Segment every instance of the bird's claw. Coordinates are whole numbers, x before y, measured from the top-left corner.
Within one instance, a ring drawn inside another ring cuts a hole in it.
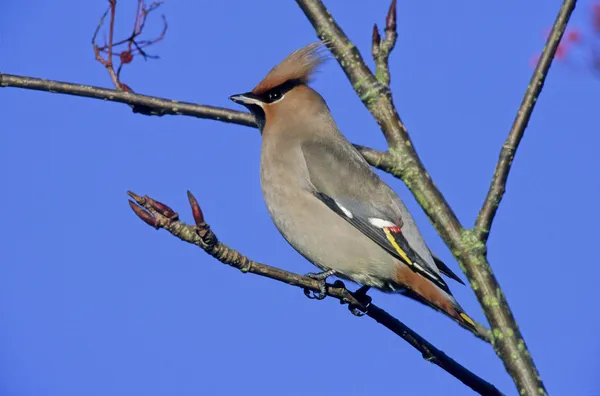
[[[366,313],[361,310],[357,307],[353,305],[349,305],[349,307],[348,308],[352,315],[356,316],[357,317],[361,317],[365,315]]]
[[[308,288],[304,288],[304,295],[310,299],[323,300],[326,296],[326,288],[325,281],[319,281],[319,290],[318,292],[314,292]]]
[[[366,309],[364,310],[353,304],[349,304],[348,308],[353,315],[359,317],[364,316],[368,312],[368,308],[372,302],[372,298],[366,294],[370,288],[369,286],[361,286],[357,291],[351,294],[361,303],[361,305]]]
[[[332,285],[333,288],[339,288],[346,289],[346,287],[342,280],[337,279],[339,280],[335,280]]]
[[[318,273],[308,273],[304,276],[314,279],[318,282],[319,292],[312,292],[310,289],[306,288],[303,290],[306,297],[310,299],[323,300],[326,296],[326,280],[329,276],[334,275],[335,271],[331,270]]]

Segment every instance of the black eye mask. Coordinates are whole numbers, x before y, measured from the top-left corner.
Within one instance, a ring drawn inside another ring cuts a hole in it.
[[[263,94],[254,96],[263,103],[272,103],[278,100],[289,91],[295,87],[301,84],[301,81],[297,80],[289,80],[284,83],[278,86],[271,89]]]

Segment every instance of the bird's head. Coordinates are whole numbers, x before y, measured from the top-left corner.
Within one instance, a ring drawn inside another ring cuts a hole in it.
[[[313,103],[320,105],[324,103],[320,95],[307,86],[317,68],[325,61],[326,56],[322,50],[325,46],[320,42],[315,42],[295,51],[289,55],[269,72],[263,80],[250,92],[229,96],[231,100],[246,107],[254,116],[261,132],[269,125],[276,123],[281,117],[292,117],[311,108]]]

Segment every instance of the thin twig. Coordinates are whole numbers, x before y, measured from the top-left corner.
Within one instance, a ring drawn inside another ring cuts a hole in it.
[[[389,64],[388,60],[391,52],[395,46],[397,38],[397,0],[392,0],[386,19],[386,25],[384,30],[385,36],[382,40],[376,23],[374,26],[372,40],[372,55],[374,59],[376,67],[375,76],[382,84],[388,87],[390,86],[391,76],[389,70]]]
[[[130,36],[125,39],[114,42],[114,34],[117,0],[108,0],[110,5],[101,18],[92,38],[92,43],[96,59],[99,62],[106,68],[116,89],[118,90],[131,91],[130,87],[120,81],[120,75],[124,65],[131,63],[136,54],[140,54],[145,60],[158,58],[158,56],[148,54],[144,49],[162,40],[165,36],[168,26],[165,16],[162,14],[163,29],[159,36],[153,39],[143,40],[137,40],[143,31],[149,15],[153,11],[159,8],[164,3],[160,2],[154,2],[147,6],[144,0],[138,0],[136,13],[132,32]],[[97,36],[104,23],[106,17],[110,12],[109,31],[109,37],[108,42],[101,46],[96,43]],[[116,72],[114,67],[113,58],[116,56],[120,60]],[[115,53],[116,48],[121,46],[127,43],[126,50]],[[102,58],[102,53],[106,54],[106,59]]]
[[[237,251],[220,242],[205,220],[204,215],[194,196],[188,192],[190,204],[195,222],[195,226],[189,225],[179,220],[179,215],[166,205],[146,196],[143,197],[128,191],[129,196],[134,200],[129,202],[136,215],[149,225],[157,229],[163,228],[181,240],[197,246],[221,262],[236,268],[245,273],[252,273],[315,292],[319,291],[319,284],[316,280],[251,260]],[[438,366],[480,394],[485,395],[502,395],[499,390],[467,369],[445,354],[400,321],[370,302],[364,302],[356,297],[344,287],[342,282],[337,282],[332,285],[327,284],[326,294],[353,308],[358,309],[399,336],[420,352],[424,359]]]
[[[256,127],[254,117],[248,113],[222,108],[154,97],[92,86],[69,83],[0,73],[0,87],[13,87],[93,98],[122,103],[129,105],[133,108],[134,112],[146,115],[160,116],[167,115],[183,115],[215,120],[247,126]]]
[[[112,82],[116,89],[121,90],[123,89],[119,83],[119,79],[114,69],[112,61],[112,31],[114,27],[114,23],[116,0],[109,0],[109,6],[105,12],[101,17],[92,37],[92,43],[96,60],[104,66],[108,72]],[[101,48],[96,45],[97,36],[103,24],[106,17],[110,12],[111,16],[111,22],[110,20],[111,32],[108,47],[110,51],[109,54],[108,59],[105,60],[101,55]]]
[[[105,61],[101,56],[98,48],[93,41],[94,50],[96,55],[96,59],[102,64],[104,65],[108,72],[114,85],[117,90],[123,90],[117,74],[114,69],[112,58],[114,31],[115,18],[116,12],[116,4],[117,0],[109,0],[110,15],[109,30],[109,40],[107,46],[107,58]],[[101,23],[104,21],[102,19]]]
[[[394,124],[393,126],[382,128],[383,133],[390,148],[395,148],[402,144],[403,135],[407,134],[406,129],[394,109],[391,93],[388,87],[380,82],[370,71],[358,49],[348,38],[334,20],[321,1],[296,0],[298,4],[314,27],[318,36],[328,47],[342,68],[362,102],[375,116],[379,123]]]
[[[380,159],[379,166],[385,165],[388,171],[404,181],[428,216],[436,229],[461,265],[493,330],[493,342],[496,353],[502,360],[507,371],[511,376],[520,394],[527,395],[543,395],[547,392],[500,286],[488,262],[485,244],[478,240],[472,231],[464,229],[453,211],[430,177],[419,157],[404,125],[401,121],[394,106],[390,92],[369,70],[359,52],[336,22],[321,0],[296,0],[320,38],[326,43],[350,81],[354,89],[380,126],[389,146],[388,155]]]
[[[114,29],[116,9],[116,4],[117,0],[109,0],[110,8],[110,15],[109,34],[109,38],[107,51],[108,55],[107,60],[107,65],[111,65],[110,66],[112,70],[112,53],[114,34]],[[118,83],[117,82],[116,87],[118,90],[120,87]]]
[[[482,208],[475,222],[475,229],[478,239],[483,242],[487,241],[494,218],[506,189],[507,181],[514,157],[529,121],[537,100],[542,90],[547,75],[571,15],[576,5],[576,0],[565,0],[562,5],[546,44],[536,66],[513,124],[506,140],[502,146],[499,159],[494,172],[493,178]]]

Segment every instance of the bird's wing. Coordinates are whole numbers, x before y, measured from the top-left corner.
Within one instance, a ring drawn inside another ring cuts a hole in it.
[[[302,149],[314,194],[327,206],[372,240],[414,271],[430,280],[447,293],[451,294],[436,265],[412,217],[397,195],[374,172],[358,152],[341,135],[339,141],[310,141],[302,143]]]
[[[463,285],[465,285],[464,281],[457,275],[438,257],[432,252],[430,252],[433,259],[440,272],[450,278]]]

